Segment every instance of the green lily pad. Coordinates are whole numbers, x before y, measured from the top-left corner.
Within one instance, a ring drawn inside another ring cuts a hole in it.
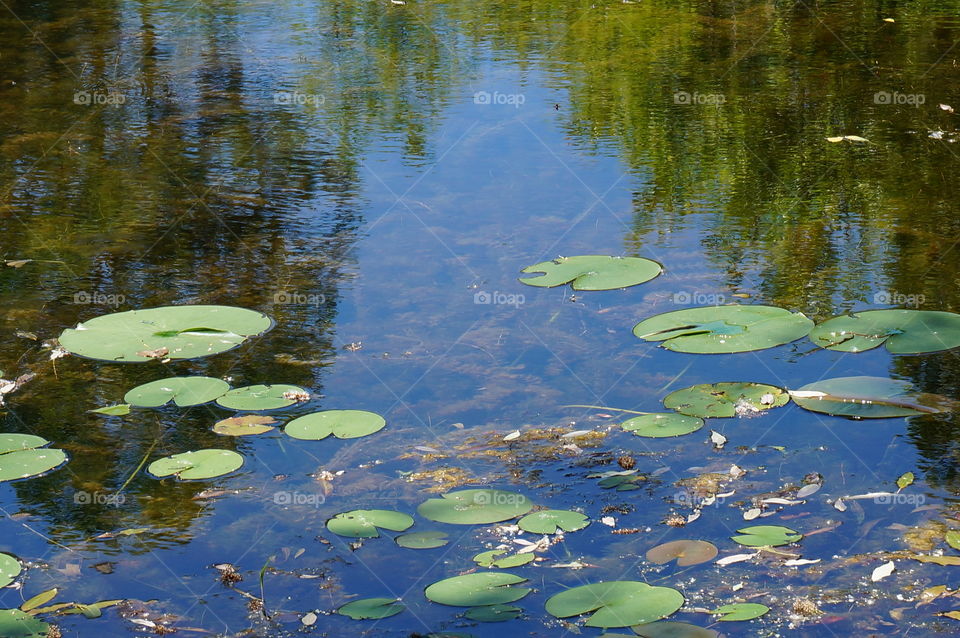
[[[122,416],[130,413],[130,404],[115,404],[117,405],[106,406],[96,409],[89,410],[90,413],[101,414],[112,416]]]
[[[713,614],[721,614],[719,621],[740,621],[751,620],[760,617],[769,612],[770,608],[762,604],[754,603],[736,603],[722,606],[712,611]]]
[[[894,354],[913,354],[942,351],[960,346],[960,315],[951,312],[902,309],[862,311],[832,318],[816,326],[810,333],[810,339],[820,347],[843,352],[860,352],[885,345],[888,351]]]
[[[441,547],[445,545],[449,542],[447,533],[436,531],[423,531],[399,535],[395,540],[398,545],[405,548],[416,549],[429,549]]]
[[[546,602],[546,611],[557,618],[566,618],[594,612],[587,620],[585,624],[592,627],[623,627],[652,622],[666,617],[677,611],[684,604],[684,596],[673,588],[651,586],[637,581],[612,581],[576,587],[552,596]]]
[[[484,567],[509,568],[521,566],[533,561],[535,557],[533,553],[515,554],[504,556],[509,551],[501,548],[500,550],[492,550],[480,553],[474,556],[472,560],[480,566]],[[497,557],[503,556],[501,559]]]
[[[192,377],[174,377],[162,379],[140,385],[127,392],[124,397],[124,401],[129,404],[140,407],[161,407],[172,400],[179,407],[184,407],[198,405],[210,402],[224,395],[230,388],[228,383],[220,379],[200,376]]]
[[[647,341],[658,342],[666,349],[687,353],[710,354],[743,352],[764,349],[786,344],[806,336],[815,324],[801,313],[771,306],[755,305],[725,305],[683,309],[654,316],[635,325],[633,332],[635,336]]]
[[[601,478],[598,482],[598,486],[604,489],[614,489],[617,491],[632,491],[640,488],[640,484],[645,480],[645,477],[639,475],[637,470],[626,470],[622,471],[609,471],[597,474],[591,474],[586,478]]]
[[[704,422],[701,418],[673,413],[656,413],[631,418],[620,424],[621,428],[638,436],[656,438],[672,437],[684,435],[697,431],[703,427]]]
[[[114,361],[142,362],[157,358],[184,359],[201,357],[224,352],[236,347],[248,338],[266,332],[272,325],[271,319],[262,313],[235,307],[209,305],[170,306],[116,313],[100,316],[63,331],[59,338],[60,344],[71,353],[95,359]]]
[[[541,287],[552,287],[572,283],[572,289],[585,291],[608,290],[628,287],[646,282],[662,274],[664,268],[658,263],[648,259],[632,257],[617,257],[593,255],[563,257],[529,266],[521,271],[526,274],[545,273],[539,276],[519,279],[524,284]]]
[[[731,417],[741,414],[753,413],[785,405],[790,399],[790,394],[784,389],[766,384],[743,382],[721,382],[712,384],[699,384],[672,392],[663,399],[664,406],[686,415],[704,418],[709,417]]]
[[[507,605],[487,605],[468,609],[464,614],[465,617],[471,620],[479,622],[500,622],[517,619],[521,614],[523,610],[518,607]]]
[[[657,564],[665,564],[676,559],[678,566],[690,566],[710,561],[717,556],[718,550],[716,546],[706,541],[698,540],[678,540],[661,544],[647,551],[646,556],[647,560]]]
[[[720,635],[715,631],[690,624],[681,622],[663,621],[658,622],[634,626],[630,628],[641,638],[716,638]]]
[[[954,530],[946,532],[944,538],[949,546],[955,549],[960,550],[960,531]],[[3,572],[1,566],[0,568],[0,576]]]
[[[0,482],[33,477],[43,474],[58,467],[67,461],[67,456],[65,452],[59,449],[41,447],[50,444],[47,440],[35,435],[12,433],[2,433],[0,437]]]
[[[589,518],[582,513],[566,510],[543,510],[528,514],[518,521],[518,526],[525,531],[537,534],[554,534],[563,531],[570,532],[585,528],[589,525]]]
[[[414,522],[413,518],[406,514],[390,510],[373,509],[375,510],[354,510],[338,514],[326,522],[326,526],[329,531],[341,536],[357,538],[374,538],[379,537],[378,527],[401,533],[412,526]]]
[[[338,608],[335,613],[347,616],[355,620],[377,619],[381,619],[393,616],[400,613],[405,609],[404,605],[400,604],[396,598],[369,598],[352,601]]]
[[[752,526],[737,530],[739,535],[730,538],[741,545],[756,547],[766,546],[771,547],[790,544],[798,541],[802,539],[803,535],[789,528],[781,526],[777,526],[762,525],[760,526]]]
[[[276,429],[272,424],[278,422],[273,417],[262,415],[243,415],[245,416],[232,417],[220,420],[211,429],[218,434],[230,436],[243,436],[260,434]]]
[[[362,437],[376,432],[384,428],[386,423],[383,417],[373,412],[357,410],[330,410],[314,413],[299,417],[288,423],[284,429],[285,433],[294,438],[308,440],[321,440],[331,435],[341,439],[349,439]]]
[[[877,418],[904,417],[948,411],[954,402],[942,396],[913,391],[913,385],[906,381],[878,377],[857,376],[836,378],[812,382],[790,393],[795,403],[808,410],[833,415],[857,418]]]
[[[4,553],[0,553],[0,588],[5,587],[12,583],[21,572],[22,568],[21,564],[14,556]]]
[[[455,524],[484,524],[495,523],[514,518],[530,511],[534,505],[527,497],[521,494],[492,489],[470,489],[446,493],[440,498],[427,500],[418,507],[417,511],[423,517],[433,521]]]
[[[161,479],[172,475],[181,480],[207,479],[222,476],[239,469],[244,464],[244,458],[236,452],[230,450],[216,449],[202,449],[172,455],[157,460],[148,465],[147,472]]]
[[[5,609],[0,611],[0,636],[7,638],[46,638],[50,629],[50,625],[18,609]]]
[[[259,411],[277,409],[290,406],[298,402],[297,395],[306,394],[304,389],[293,385],[276,384],[272,385],[254,385],[237,388],[229,391],[217,398],[216,403],[225,408],[241,411]]]
[[[424,594],[429,600],[443,605],[473,607],[509,603],[517,601],[527,595],[532,589],[513,586],[528,579],[505,572],[479,572],[448,578],[432,584],[425,589]]]

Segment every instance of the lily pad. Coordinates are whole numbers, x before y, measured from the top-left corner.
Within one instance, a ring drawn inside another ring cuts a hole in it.
[[[210,402],[224,395],[230,388],[228,383],[220,379],[200,376],[192,377],[174,377],[162,379],[137,386],[125,394],[124,401],[129,404],[141,407],[161,407],[172,400],[179,407],[184,407],[198,405]]]
[[[447,533],[436,531],[423,531],[399,535],[395,540],[398,545],[405,548],[416,549],[429,549],[441,547],[445,545],[449,542]]]
[[[261,415],[245,415],[243,416],[226,418],[214,424],[212,430],[218,434],[230,436],[241,436],[261,434],[276,429],[272,424],[278,422],[273,417]]]
[[[814,325],[804,314],[777,307],[760,305],[724,305],[691,308],[669,312],[651,317],[635,325],[633,331],[635,336],[646,341],[660,342],[661,347],[678,352],[704,354],[732,353],[759,350],[786,344],[806,336]]]
[[[711,543],[700,540],[676,540],[659,545],[647,551],[646,559],[656,564],[664,564],[676,559],[678,566],[690,566],[710,561],[718,555],[718,548]]]
[[[617,491],[632,491],[640,488],[640,483],[646,479],[637,473],[639,471],[635,470],[613,471],[609,471],[597,474],[591,474],[586,478],[601,478],[598,482],[598,486],[604,489],[614,489]]]
[[[704,422],[701,418],[673,413],[656,413],[639,416],[629,419],[620,424],[623,429],[638,436],[656,438],[672,437],[684,435],[697,431],[703,427]]]
[[[406,514],[390,510],[372,509],[374,510],[354,510],[338,514],[327,521],[326,526],[329,531],[341,536],[357,538],[375,538],[380,536],[378,528],[399,532],[403,532],[414,524],[413,518]]]
[[[202,449],[172,455],[156,460],[149,465],[146,471],[159,478],[174,476],[181,480],[209,479],[225,475],[240,468],[244,462],[243,456],[231,450],[215,449]]]
[[[272,320],[264,314],[251,310],[226,306],[204,305],[170,306],[116,313],[101,316],[79,324],[73,329],[67,329],[59,337],[60,344],[71,353],[89,358],[113,361],[142,362],[157,358],[184,359],[201,357],[224,352],[236,347],[250,337],[262,334],[272,326]]]
[[[105,406],[100,408],[89,410],[90,413],[101,414],[112,416],[123,416],[130,413],[130,404],[117,404],[115,405]]]
[[[406,608],[394,598],[369,598],[352,601],[338,608],[335,613],[347,616],[355,620],[377,619],[381,619],[393,616],[403,611]]]
[[[329,410],[314,413],[299,417],[288,423],[284,429],[285,433],[294,438],[308,440],[321,440],[331,435],[341,439],[349,439],[362,437],[380,431],[386,424],[384,418],[376,413],[358,410]]]
[[[781,526],[774,526],[763,525],[749,527],[737,530],[739,535],[730,538],[736,542],[742,545],[753,547],[769,546],[770,547],[790,544],[798,541],[802,539],[803,535],[789,528]]]
[[[37,619],[30,615],[18,609],[5,609],[0,611],[0,636],[7,638],[46,638],[50,629],[50,625]]]
[[[552,596],[546,602],[546,611],[559,619],[595,612],[587,619],[585,625],[593,627],[623,627],[652,622],[666,617],[677,611],[684,604],[684,596],[673,588],[651,586],[645,583],[636,581],[612,581],[576,587]]]
[[[762,604],[754,603],[736,603],[722,606],[714,610],[710,613],[722,615],[718,621],[742,621],[755,619],[769,612],[770,608]]]
[[[504,572],[479,572],[448,578],[434,583],[425,589],[424,594],[429,600],[443,605],[472,607],[510,603],[519,600],[528,594],[532,589],[513,586],[528,580],[522,577]]]
[[[790,399],[790,394],[784,389],[766,384],[743,382],[722,382],[711,384],[700,384],[672,392],[663,399],[664,406],[686,415],[700,417],[731,417],[741,414],[754,413],[785,405]]]
[[[67,461],[67,456],[65,452],[59,449],[41,447],[50,444],[47,440],[35,435],[12,433],[2,433],[0,437],[0,482],[32,477],[43,474],[58,467]]]
[[[570,532],[585,528],[589,525],[589,518],[582,513],[566,510],[543,510],[528,514],[518,521],[518,526],[525,531],[537,534],[553,534],[563,531]]]
[[[514,518],[529,512],[534,505],[527,497],[521,494],[493,489],[470,489],[446,493],[440,498],[427,500],[418,507],[417,511],[423,517],[434,521],[455,524],[484,524],[495,523]]]
[[[858,418],[875,418],[904,417],[948,411],[954,402],[942,396],[913,391],[913,385],[906,381],[878,377],[857,376],[836,378],[812,382],[790,393],[795,403],[808,410],[834,415]]]
[[[573,289],[586,291],[611,290],[640,284],[653,279],[663,273],[662,265],[649,259],[633,257],[616,257],[596,255],[563,257],[529,266],[521,271],[526,274],[543,273],[541,276],[519,279],[524,284],[541,287],[553,287],[570,283]]]
[[[716,638],[720,635],[713,630],[682,622],[662,621],[630,627],[636,634],[642,638]]]
[[[290,406],[298,401],[297,396],[307,393],[304,389],[297,386],[282,384],[272,385],[254,385],[237,388],[229,391],[217,398],[216,403],[225,408],[241,411],[259,411],[277,409]]]
[[[508,605],[487,605],[468,609],[464,614],[465,617],[471,620],[479,622],[499,622],[513,620],[519,617],[522,612],[522,608]]]
[[[0,588],[5,587],[12,583],[21,572],[22,568],[20,563],[14,556],[4,553],[0,553]]]
[[[810,333],[810,339],[820,347],[843,352],[860,352],[885,345],[888,351],[894,354],[913,354],[942,351],[960,346],[960,314],[940,311],[927,311],[904,309],[862,311],[832,318],[816,326]]]
[[[480,566],[484,567],[507,568],[522,566],[534,560],[535,556],[533,553],[515,554],[503,556],[509,552],[503,548],[499,550],[492,550],[480,553],[474,556],[472,560]]]

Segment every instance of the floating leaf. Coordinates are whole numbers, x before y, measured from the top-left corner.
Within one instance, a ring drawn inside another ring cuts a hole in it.
[[[424,531],[405,534],[396,537],[395,542],[401,547],[413,549],[430,549],[445,546],[448,542],[448,536],[445,532],[433,531]]]
[[[952,530],[945,533],[945,540],[949,546],[955,549],[960,550],[960,531]],[[0,574],[2,574],[2,569],[0,569]]]
[[[522,273],[545,273],[537,277],[521,278],[521,282],[528,285],[542,287],[553,287],[572,282],[572,289],[586,291],[611,290],[640,284],[653,279],[663,272],[662,266],[658,263],[648,259],[632,257],[617,257],[593,255],[560,257],[552,261],[543,262],[524,268]]]
[[[960,556],[936,556],[914,555],[909,557],[920,562],[937,564],[944,566],[956,566],[960,565]]]
[[[218,434],[230,436],[241,436],[261,434],[275,429],[271,424],[278,422],[273,417],[260,415],[246,415],[238,417],[232,417],[219,421],[213,426],[212,430]]]
[[[753,413],[785,405],[790,399],[790,394],[784,389],[766,384],[743,382],[722,382],[711,384],[699,384],[672,392],[663,399],[664,406],[686,415],[700,417],[732,417],[740,414]]]
[[[843,352],[862,352],[885,344],[888,351],[894,354],[912,354],[942,351],[960,346],[960,314],[941,311],[926,311],[906,309],[862,311],[832,318],[816,326],[810,333],[810,339],[820,347]]]
[[[96,409],[89,410],[90,413],[101,414],[113,416],[122,416],[130,413],[130,404],[118,404],[116,405],[107,406]]]
[[[869,140],[860,136],[854,135],[846,135],[842,136],[834,136],[825,138],[827,141],[833,143],[837,143],[845,141],[863,143],[869,143]]]
[[[690,624],[681,622],[661,621],[653,623],[630,627],[636,634],[642,638],[716,638],[720,635],[715,631]]]
[[[697,417],[683,415],[675,413],[654,413],[631,418],[620,424],[623,429],[633,433],[638,436],[657,438],[679,436],[694,432],[703,427],[704,421]]]
[[[714,559],[718,554],[718,548],[708,541],[696,540],[679,540],[665,543],[657,546],[647,551],[646,559],[656,564],[665,564],[677,558],[677,566],[688,566],[703,563]]]
[[[557,618],[566,618],[594,612],[586,621],[586,626],[597,627],[622,627],[653,622],[673,614],[684,604],[684,597],[678,590],[665,587],[655,587],[638,581],[613,581],[575,587],[555,595],[546,601],[546,611]]]
[[[41,447],[50,444],[47,440],[34,435],[11,433],[2,433],[0,437],[0,482],[37,476],[54,469],[58,467],[67,461],[67,455],[63,450]]]
[[[129,404],[140,407],[161,407],[172,400],[179,407],[185,407],[203,404],[214,400],[225,394],[230,388],[228,383],[220,379],[200,376],[174,377],[161,379],[138,386],[127,392],[124,397],[124,401]]]
[[[736,603],[722,606],[712,611],[713,614],[721,614],[719,621],[742,621],[751,620],[760,617],[769,612],[770,608],[762,604],[754,603]]]
[[[893,561],[889,561],[877,567],[872,571],[871,578],[871,582],[877,582],[891,575],[895,570],[895,565]]]
[[[896,483],[898,487],[902,490],[914,483],[915,475],[911,472],[906,472],[897,479]]]
[[[230,450],[216,449],[201,449],[172,455],[152,462],[147,469],[149,473],[159,478],[174,476],[181,480],[206,479],[222,476],[239,469],[244,463],[243,457],[236,452]]]
[[[636,324],[633,330],[635,336],[647,341],[660,342],[662,347],[679,352],[709,354],[743,352],[770,348],[788,343],[806,336],[815,324],[803,314],[776,307],[759,305],[725,305],[683,309],[654,316]]]
[[[378,528],[401,532],[412,526],[414,522],[413,518],[406,514],[390,510],[373,509],[375,510],[354,510],[338,514],[326,522],[327,529],[336,534],[341,536],[357,538],[375,538],[380,536]]]
[[[630,491],[639,489],[639,483],[646,479],[637,474],[637,470],[627,470],[625,471],[609,471],[597,474],[588,475],[588,478],[601,478],[598,482],[598,486],[604,489],[616,489],[616,491]]]
[[[18,609],[6,609],[0,611],[0,636],[7,638],[47,638],[50,625],[37,619],[30,615]]]
[[[28,612],[44,605],[55,598],[59,592],[58,588],[51,588],[32,597],[26,600],[20,607],[21,611]]]
[[[403,611],[406,608],[394,598],[369,598],[352,601],[338,608],[335,613],[347,616],[355,620],[377,619],[381,619],[393,616]]]
[[[499,622],[511,620],[518,618],[522,612],[521,608],[508,605],[487,605],[468,609],[464,614],[465,617],[471,620],[479,622]]]
[[[525,531],[537,534],[554,534],[563,531],[571,532],[584,528],[589,525],[589,518],[582,513],[566,510],[544,510],[528,514],[518,521],[518,526]]]
[[[912,385],[906,381],[877,377],[856,376],[827,379],[810,383],[790,393],[795,403],[808,410],[839,416],[858,418],[883,418],[916,416],[922,414],[942,412],[947,409],[948,399],[937,395],[915,392]]]
[[[428,500],[420,505],[417,510],[420,515],[432,521],[456,524],[489,524],[511,519],[529,512],[534,505],[527,497],[521,494],[492,489],[470,489],[446,493],[440,498]]]
[[[217,404],[226,408],[241,411],[257,411],[277,409],[292,405],[299,400],[294,395],[306,393],[303,389],[297,386],[280,384],[272,385],[255,385],[236,388],[225,393],[216,400]]]
[[[234,348],[250,337],[265,333],[272,325],[271,319],[262,313],[235,307],[207,305],[170,306],[116,313],[100,316],[66,330],[59,337],[60,343],[69,353],[100,360],[143,362],[157,357],[148,353],[165,349],[164,357],[172,359],[188,359],[220,353]]]
[[[448,578],[434,583],[425,589],[424,594],[431,601],[446,605],[471,607],[510,603],[519,600],[528,594],[532,589],[513,586],[528,580],[522,577],[504,572],[479,572]]]
[[[800,540],[803,535],[789,528],[781,526],[753,526],[737,530],[740,535],[731,537],[736,542],[742,545],[753,547],[770,546],[770,547],[789,544]]]
[[[4,553],[0,553],[0,588],[5,587],[12,583],[21,572],[22,568],[21,564],[14,556]]]
[[[284,429],[285,433],[294,438],[309,440],[320,440],[332,435],[341,439],[352,439],[372,434],[382,429],[386,423],[382,416],[372,412],[357,410],[329,410],[314,413],[299,417],[288,423]]]
[[[535,556],[533,553],[517,554],[502,556],[508,553],[508,550],[502,549],[500,550],[492,550],[480,553],[474,556],[472,560],[480,566],[486,567],[507,568],[517,567],[528,563],[534,560]],[[501,558],[497,557],[504,556]]]

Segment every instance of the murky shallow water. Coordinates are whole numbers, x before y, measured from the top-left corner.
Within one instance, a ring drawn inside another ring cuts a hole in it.
[[[953,416],[854,422],[787,407],[762,416],[711,422],[730,442],[719,452],[708,443],[708,429],[677,439],[641,439],[612,427],[621,420],[613,411],[561,407],[576,403],[655,411],[667,391],[702,382],[749,379],[793,388],[821,378],[865,374],[909,379],[926,391],[956,397],[960,376],[956,352],[906,357],[809,351],[806,341],[757,353],[700,357],[659,350],[632,337],[630,327],[644,317],[680,307],[739,300],[790,307],[820,320],[850,308],[904,306],[958,311],[957,119],[940,104],[957,105],[957,3],[777,5],[751,3],[347,2],[322,3],[14,3],[0,7],[0,242],[4,258],[46,260],[0,270],[0,366],[7,377],[33,370],[39,376],[8,400],[0,431],[38,433],[70,452],[71,463],[43,478],[0,485],[0,548],[30,563],[21,590],[3,589],[0,609],[56,585],[60,600],[132,599],[127,616],[140,610],[187,635],[422,634],[443,629],[485,635],[575,633],[542,611],[544,599],[566,587],[606,579],[635,579],[682,589],[688,604],[672,618],[707,626],[713,618],[695,610],[750,598],[773,608],[764,619],[717,628],[733,635],[949,635],[957,622],[934,615],[956,606],[949,597],[916,607],[924,587],[959,584],[951,568],[899,559],[895,574],[874,584],[869,575],[888,552],[925,548],[914,527],[935,530],[934,548],[956,520],[958,425]],[[421,596],[425,585],[472,568],[471,556],[499,541],[491,526],[456,528],[417,519],[417,529],[445,529],[452,542],[441,549],[413,551],[381,537],[354,549],[322,526],[332,514],[360,507],[412,511],[434,492],[475,484],[520,491],[547,507],[580,507],[594,522],[540,554],[546,561],[515,570],[535,586],[518,621],[477,626]],[[52,365],[41,343],[81,320],[109,312],[172,303],[226,303],[264,310],[278,322],[268,335],[225,355],[167,366],[118,366],[67,357]],[[388,429],[357,441],[298,442],[280,433],[233,440],[208,430],[226,412],[215,408],[141,410],[123,418],[89,415],[140,382],[188,372],[229,377],[234,385],[288,382],[310,388],[314,400],[282,415],[355,407],[385,414]],[[751,498],[798,484],[810,471],[824,475],[824,488],[806,502],[761,520],[809,533],[798,550],[818,565],[788,569],[775,557],[727,566],[658,567],[642,559],[647,549],[668,539],[699,538],[715,542],[725,556],[742,550],[730,540]],[[569,288],[539,290],[516,282],[520,268],[561,254],[634,254],[663,262],[667,274],[638,288],[571,295]],[[201,447],[235,448],[247,458],[243,470],[220,480],[172,484],[135,472],[141,460]],[[723,490],[736,490],[682,529],[661,522],[702,503],[684,480],[734,465],[748,472]],[[354,596],[400,596],[408,610],[387,620],[360,622],[325,614]],[[101,618],[53,617],[65,636],[147,632],[111,609]],[[603,491],[588,474],[614,469],[624,454],[649,478],[637,492]],[[263,592],[271,620],[247,609],[248,599],[218,582],[214,563],[234,563],[244,578],[235,587],[259,598],[258,572],[271,557]],[[856,501],[842,514],[827,502],[844,495],[887,490],[908,470],[918,481],[892,502]],[[807,622],[790,615],[795,598],[813,599],[825,614]],[[571,451],[559,434],[581,429],[603,433]],[[827,143],[831,135],[861,135],[871,143]],[[326,489],[313,475],[344,470]],[[614,535],[601,516],[638,533]],[[149,530],[127,537],[97,538],[133,527]],[[299,621],[311,609],[322,613],[311,629]]]

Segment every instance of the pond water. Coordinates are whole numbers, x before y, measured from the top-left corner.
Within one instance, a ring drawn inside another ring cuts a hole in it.
[[[955,635],[959,622],[936,614],[960,607],[955,597],[921,600],[926,587],[960,587],[957,568],[909,560],[912,553],[955,553],[942,538],[960,523],[960,422],[952,413],[860,421],[808,412],[793,404],[753,417],[711,420],[698,432],[675,438],[642,438],[617,427],[632,411],[659,411],[665,394],[697,383],[756,381],[792,389],[824,378],[867,375],[907,380],[923,391],[957,398],[960,374],[957,350],[900,357],[880,348],[856,355],[817,349],[807,340],[756,352],[706,356],[671,352],[632,336],[634,323],[665,311],[736,302],[782,306],[820,321],[849,310],[876,308],[960,309],[958,182],[960,11],[959,2],[803,2],[418,0],[63,2],[0,2],[0,253],[15,263],[0,270],[0,366],[6,379],[30,372],[37,377],[6,397],[0,432],[39,434],[70,454],[69,464],[40,478],[0,483],[0,548],[27,565],[16,586],[0,590],[0,610],[55,586],[58,602],[127,599],[98,618],[42,613],[66,636],[160,633],[230,636],[341,635],[600,635],[600,630],[546,614],[545,600],[569,587],[606,580],[635,580],[682,590],[687,604],[670,618],[737,636]],[[397,547],[392,532],[354,544],[324,528],[336,513],[363,508],[414,512],[424,500],[463,487],[492,487],[524,494],[538,505],[583,511],[592,523],[535,554],[544,559],[509,571],[530,580],[520,619],[478,624],[422,595],[428,584],[477,568],[471,557],[504,542],[518,548],[501,524],[458,526],[417,519],[412,531],[446,531],[450,543],[427,551]],[[227,353],[194,361],[120,365],[71,356],[51,361],[49,341],[78,322],[119,310],[200,302],[261,310],[277,322],[271,331]],[[279,431],[233,439],[209,430],[232,412],[216,407],[136,409],[125,417],[91,414],[142,382],[189,373],[226,378],[233,386],[287,382],[309,390],[311,401],[273,414],[280,421],[321,409],[361,409],[383,414],[389,425],[376,435],[352,440],[299,441]],[[529,264],[581,253],[646,257],[664,264],[665,274],[643,285],[598,293],[525,286],[517,276]],[[785,525],[807,536],[783,550],[820,563],[792,567],[772,552],[731,565],[656,565],[643,558],[648,549],[672,539],[708,539],[726,556],[748,551],[729,537],[753,524]],[[246,458],[241,471],[203,482],[157,481],[141,462],[206,446],[236,450]],[[329,613],[351,599],[400,597],[407,609],[387,619],[358,621]],[[798,505],[767,504],[763,519],[743,520],[758,498],[792,495],[810,473],[820,473],[824,487]],[[717,623],[709,609],[746,600],[771,607],[758,620]],[[620,457],[644,478],[633,492],[604,489],[589,475],[620,470]],[[894,496],[847,500],[846,512],[833,507],[839,497],[897,490],[897,478],[912,471],[916,481]],[[227,587],[214,564],[233,564],[242,580]],[[875,582],[870,574],[890,559],[897,571]],[[822,613],[803,616],[796,601],[811,601]],[[710,443],[711,429],[728,438],[720,450]]]

